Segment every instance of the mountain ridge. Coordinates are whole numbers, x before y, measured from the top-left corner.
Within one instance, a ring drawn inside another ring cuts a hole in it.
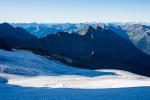
[[[28,49],[36,53],[47,56],[54,59],[58,60],[66,64],[69,64],[75,67],[79,67],[91,69],[120,69],[144,75],[150,76],[149,69],[150,71],[150,62],[149,64],[150,57],[142,52],[138,49],[129,41],[123,38],[116,33],[110,30],[106,30],[100,27],[95,28],[94,29],[92,25],[87,28],[87,32],[83,35],[78,34],[74,33],[71,34],[67,32],[58,32],[55,34],[51,34],[45,37],[39,38],[37,38],[29,33],[25,31],[21,28],[11,28],[19,35],[17,36],[23,39],[16,38],[11,34],[9,37],[9,33],[7,39],[0,35],[0,39],[6,40],[4,42],[11,46],[14,48],[24,49]],[[26,33],[27,37],[22,37],[19,32]],[[0,30],[0,34],[3,34],[3,31]],[[8,33],[6,30],[4,32]]]

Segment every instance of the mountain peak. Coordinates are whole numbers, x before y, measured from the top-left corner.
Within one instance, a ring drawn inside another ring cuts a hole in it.
[[[0,24],[3,25],[7,25],[11,26],[9,23],[5,22]]]
[[[90,33],[94,31],[95,31],[95,27],[94,29],[93,27],[89,25],[90,26],[84,26],[81,31],[80,34],[80,35],[84,35],[88,33]]]
[[[10,24],[6,23],[2,23],[1,25],[0,23],[0,28],[3,29],[13,29],[13,28]]]

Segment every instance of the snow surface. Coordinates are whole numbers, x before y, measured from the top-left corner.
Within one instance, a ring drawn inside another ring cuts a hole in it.
[[[129,72],[118,70],[95,70],[95,71],[83,69],[75,68],[68,66],[56,61],[49,60],[42,56],[34,54],[30,52],[26,51],[16,50],[10,51],[0,50],[0,100],[150,100],[150,78],[134,74]]]

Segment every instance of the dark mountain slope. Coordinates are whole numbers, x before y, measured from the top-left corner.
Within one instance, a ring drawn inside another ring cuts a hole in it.
[[[5,49],[7,47],[19,49],[28,49],[39,54],[62,61],[64,63],[72,65],[76,67],[79,67],[91,69],[99,69],[103,68],[114,69],[120,69],[143,75],[150,76],[150,56],[149,56],[142,52],[138,49],[129,41],[123,38],[117,34],[109,30],[106,30],[100,27],[94,28],[90,26],[86,26],[83,31],[84,34],[80,35],[76,33],[72,33],[72,34],[64,32],[59,32],[55,34],[51,34],[45,37],[38,39],[37,38],[21,28],[14,28],[5,22],[4,24],[0,24],[0,47]]]
[[[124,25],[121,27],[123,28],[121,29],[126,31],[128,36],[129,36],[130,40],[132,41],[135,46],[144,52],[150,55],[150,34],[149,36],[150,31],[150,27],[145,25],[135,24],[130,25],[126,24],[128,25]]]
[[[8,45],[12,48],[38,48],[38,43],[37,38],[29,33],[23,29],[18,27],[16,28],[13,27],[7,23],[2,23],[4,24],[0,24],[0,40],[4,42],[3,43],[7,44]]]
[[[94,69],[105,68],[110,68],[121,69],[126,70],[145,75],[150,75],[149,70],[150,72],[150,65],[149,60],[150,62],[150,57],[139,50],[129,41],[124,39],[112,31],[106,30],[98,26],[95,30],[93,27],[89,26],[87,29],[85,35],[71,34],[64,32],[60,32],[56,34],[52,34],[46,37],[41,39],[46,48],[45,49],[50,53],[48,54],[53,54],[62,60],[70,64],[75,65],[83,66],[84,64],[84,68]]]
[[[0,39],[0,48],[7,50],[11,50],[12,47],[7,44],[4,42],[2,42],[4,41]]]

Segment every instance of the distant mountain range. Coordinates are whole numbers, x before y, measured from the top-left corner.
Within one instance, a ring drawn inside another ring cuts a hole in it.
[[[80,28],[81,30],[83,26],[88,25],[89,24],[83,24],[85,23],[81,24],[68,24],[70,23],[66,24],[42,24],[32,23],[30,24],[20,23],[18,24],[11,24],[15,27],[21,27],[23,28],[34,35],[38,37],[42,37],[46,36],[50,34],[54,34],[58,32],[67,32],[72,33],[74,31],[76,32],[80,30]]]
[[[102,23],[88,23],[70,24],[69,23],[63,24],[39,24],[35,23],[27,24],[20,23],[18,24],[11,24],[15,27],[21,27],[23,28],[32,34],[38,37],[44,37],[50,34],[56,34],[58,32],[66,32],[71,33],[84,34],[84,28],[90,25],[90,26],[95,27],[100,26],[105,29],[107,30],[111,30],[113,31],[122,37],[130,41],[138,48],[144,52],[150,55],[150,24],[146,23],[124,23],[126,24],[118,23],[106,23],[108,24]]]
[[[143,75],[150,76],[150,56],[149,56],[138,49],[136,48],[134,44],[138,43],[137,42],[133,42],[131,37],[129,34],[128,29],[131,33],[129,26],[124,25],[118,26],[112,25],[106,24],[108,25],[102,24],[93,24],[89,25],[85,24],[82,24],[81,27],[76,27],[75,29],[76,24],[70,24],[74,26],[65,25],[68,27],[73,27],[71,28],[70,28],[66,31],[66,28],[64,28],[65,31],[61,30],[58,29],[55,33],[47,33],[46,35],[37,37],[33,35],[32,34],[36,34],[31,32],[31,33],[30,35],[29,30],[23,30],[27,28],[26,26],[23,27],[24,29],[21,28],[16,25],[13,25],[17,28],[15,28],[10,25],[6,23],[2,23],[4,24],[0,24],[0,41],[3,41],[0,43],[0,47],[6,49],[10,48],[21,49],[27,49],[39,54],[43,55],[49,58],[50,59],[55,59],[67,64],[77,67],[92,69],[103,69],[101,68],[110,69],[120,69],[124,70]],[[149,33],[144,33],[148,35],[145,36],[149,36]],[[42,29],[41,30],[45,31],[46,28]],[[140,34],[144,34],[142,30]],[[31,25],[32,28],[35,25]],[[144,31],[148,32],[145,29]],[[55,27],[59,27],[59,25]],[[28,29],[30,26],[29,24]],[[44,26],[47,27],[47,25]],[[135,33],[136,35],[136,30]]]

